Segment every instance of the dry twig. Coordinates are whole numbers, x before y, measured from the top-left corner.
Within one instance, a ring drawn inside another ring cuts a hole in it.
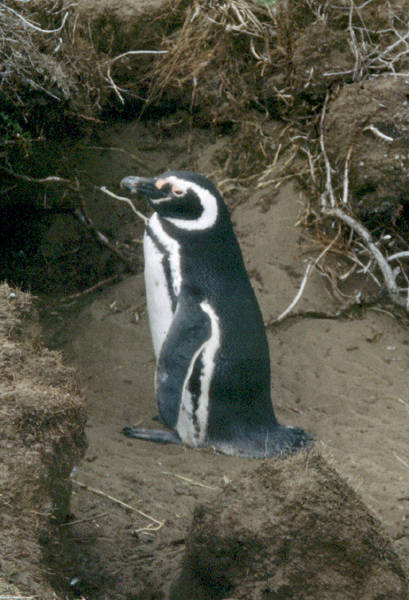
[[[129,198],[125,197],[119,196],[110,191],[104,186],[100,187],[96,187],[98,189],[107,195],[120,201],[127,203],[131,208],[134,213],[135,214],[143,221],[145,225],[148,223],[149,219],[139,211],[137,210],[132,202]]]
[[[324,141],[324,121],[328,103],[329,97],[329,92],[327,92],[325,99],[324,105],[322,111],[320,121],[320,132],[319,137],[321,150],[323,157],[325,165],[326,176],[325,191],[321,195],[320,200],[321,204],[321,208],[326,208],[328,199],[331,207],[335,207],[336,203],[335,197],[332,184],[332,172],[328,157],[326,151]]]
[[[147,519],[152,521],[155,525],[150,524],[147,527],[136,530],[136,532],[148,531],[149,532],[156,531],[160,529],[164,526],[164,522],[158,520],[137,509],[122,501],[109,495],[102,491],[91,487],[83,483],[76,480],[72,479],[73,483],[84,489],[86,489],[97,495],[105,497],[117,504],[128,510],[135,512],[140,515]]]
[[[163,471],[160,473],[167,475],[175,477],[183,481],[192,485],[209,489],[218,491],[220,488],[192,480],[192,479],[185,477],[181,475]]]
[[[387,260],[382,254],[377,246],[373,241],[370,232],[360,223],[353,217],[347,214],[341,208],[332,208],[328,209],[323,209],[324,213],[329,216],[335,216],[346,224],[361,237],[369,253],[373,258],[382,272],[385,284],[391,299],[394,303],[404,307],[409,311],[409,299],[407,290],[403,290],[396,284],[396,275],[389,265]],[[405,297],[403,295],[404,291]]]
[[[393,453],[396,459],[400,462],[405,466],[408,468],[409,468],[409,464],[407,462],[397,455],[395,451],[393,451]]]
[[[327,254],[335,243],[337,239],[336,237],[320,254],[315,260],[309,262],[304,275],[299,289],[295,297],[291,303],[286,310],[281,313],[276,319],[270,321],[265,325],[270,325],[282,321],[286,317],[298,302],[302,295],[309,276],[314,267],[316,267],[321,259]]]

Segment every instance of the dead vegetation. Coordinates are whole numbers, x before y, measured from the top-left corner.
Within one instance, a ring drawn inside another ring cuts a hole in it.
[[[42,135],[42,119],[60,126],[64,117],[91,124],[107,106],[138,106],[139,116],[173,113],[171,127],[187,117],[192,125],[210,126],[215,132],[232,131],[235,141],[230,153],[219,156],[221,188],[226,193],[234,193],[254,184],[258,189],[277,188],[287,179],[296,175],[308,191],[309,203],[300,222],[314,232],[319,254],[327,248],[316,265],[329,280],[333,291],[348,304],[362,300],[362,294],[345,295],[341,285],[358,274],[375,284],[372,297],[386,289],[393,302],[407,309],[408,269],[407,185],[409,124],[409,86],[405,79],[409,66],[408,2],[371,0],[361,3],[351,0],[280,0],[271,3],[237,0],[221,3],[210,0],[170,0],[154,7],[149,19],[141,13],[129,18],[130,5],[124,5],[124,12],[113,3],[93,11],[92,3],[16,2],[0,3],[0,28],[4,44],[0,62],[1,89],[6,102],[0,116],[0,131],[5,159],[9,164],[5,185],[12,189],[16,182],[10,172],[25,168],[28,145],[24,133],[32,117],[37,135]],[[361,235],[365,228],[384,259],[380,263]],[[271,118],[284,120],[287,124],[278,135]],[[264,199],[263,206],[267,211],[270,199]],[[351,217],[359,224],[351,229]]]
[[[0,144],[6,147],[18,141],[24,133],[28,139],[54,135],[83,133],[85,126],[99,125],[102,111],[112,107],[124,105],[121,84],[132,79],[132,85],[127,85],[125,90],[127,102],[143,102],[144,85],[142,81],[153,54],[159,51],[160,42],[180,21],[179,13],[187,4],[186,0],[170,0],[154,6],[152,11],[141,11],[135,3],[124,3],[122,13],[107,3],[97,7],[89,2],[69,2],[65,0],[7,0],[0,3],[0,36],[2,43],[0,58],[0,89],[2,96],[0,111]]]
[[[168,52],[156,60],[148,76],[151,83],[147,102],[169,101],[178,103],[178,107],[187,109],[191,116],[200,112],[199,119],[214,126],[231,121],[238,121],[251,104],[259,105],[261,82],[266,70],[274,61],[273,51],[275,44],[273,9],[268,4],[255,4],[244,0],[222,3],[207,1],[193,2],[187,10],[182,28],[166,39],[161,47]]]
[[[18,142],[24,133],[27,139],[41,137],[43,132],[61,128],[67,119],[92,118],[96,108],[101,108],[103,101],[103,82],[98,67],[99,61],[90,43],[75,36],[75,20],[73,16],[73,5],[59,1],[37,1],[23,2],[17,1],[0,3],[0,33],[2,41],[2,51],[0,57],[0,88],[2,95],[2,105],[0,115],[0,136],[5,146]]]
[[[27,92],[39,92],[59,103],[71,102],[71,112],[90,118],[95,116],[116,98],[122,106],[137,99],[148,106],[167,105],[188,110],[197,123],[216,125],[239,122],[251,107],[273,116],[303,115],[304,121],[320,109],[327,92],[337,85],[361,81],[371,76],[401,73],[408,65],[407,2],[397,1],[386,3],[372,0],[359,4],[353,1],[285,0],[270,3],[240,0],[219,3],[212,0],[167,0],[154,7],[148,18],[141,10],[131,13],[127,4],[122,14],[113,2],[95,9],[90,1],[79,4],[14,0],[0,3],[0,27],[3,43],[0,65],[1,87],[6,99],[19,105],[27,101]]]

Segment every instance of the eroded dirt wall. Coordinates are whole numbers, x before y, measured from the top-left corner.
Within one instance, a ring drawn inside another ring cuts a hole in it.
[[[0,444],[0,577],[17,586],[22,591],[46,600],[56,597],[45,578],[46,572],[43,566],[40,539],[46,540],[50,523],[58,524],[63,522],[67,516],[71,489],[70,474],[85,452],[86,444],[84,429],[86,418],[84,400],[75,383],[72,369],[63,365],[59,352],[50,352],[42,345],[36,312],[29,295],[3,284],[0,288],[0,427],[1,431]]]

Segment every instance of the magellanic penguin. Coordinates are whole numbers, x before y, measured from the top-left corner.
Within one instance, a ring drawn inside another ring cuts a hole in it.
[[[155,178],[127,177],[121,181],[121,187],[148,200],[154,212],[149,220],[144,238],[145,275],[147,302],[153,345],[157,361],[155,387],[160,419],[169,430],[157,430],[128,427],[123,430],[128,436],[164,443],[182,443],[192,447],[212,446],[224,453],[256,458],[289,455],[312,444],[312,436],[301,429],[280,425],[275,417],[270,394],[270,364],[267,338],[260,309],[246,271],[239,245],[233,230],[228,210],[217,188],[203,176],[188,172],[167,172]]]

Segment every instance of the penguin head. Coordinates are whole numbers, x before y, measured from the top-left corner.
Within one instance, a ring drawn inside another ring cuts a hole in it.
[[[170,171],[153,178],[148,178],[132,176],[124,178],[121,182],[121,187],[134,194],[138,194],[147,199],[154,210],[164,219],[180,229],[188,231],[197,231],[210,229],[227,210],[223,200],[215,185],[202,175],[189,172],[174,172]]]

